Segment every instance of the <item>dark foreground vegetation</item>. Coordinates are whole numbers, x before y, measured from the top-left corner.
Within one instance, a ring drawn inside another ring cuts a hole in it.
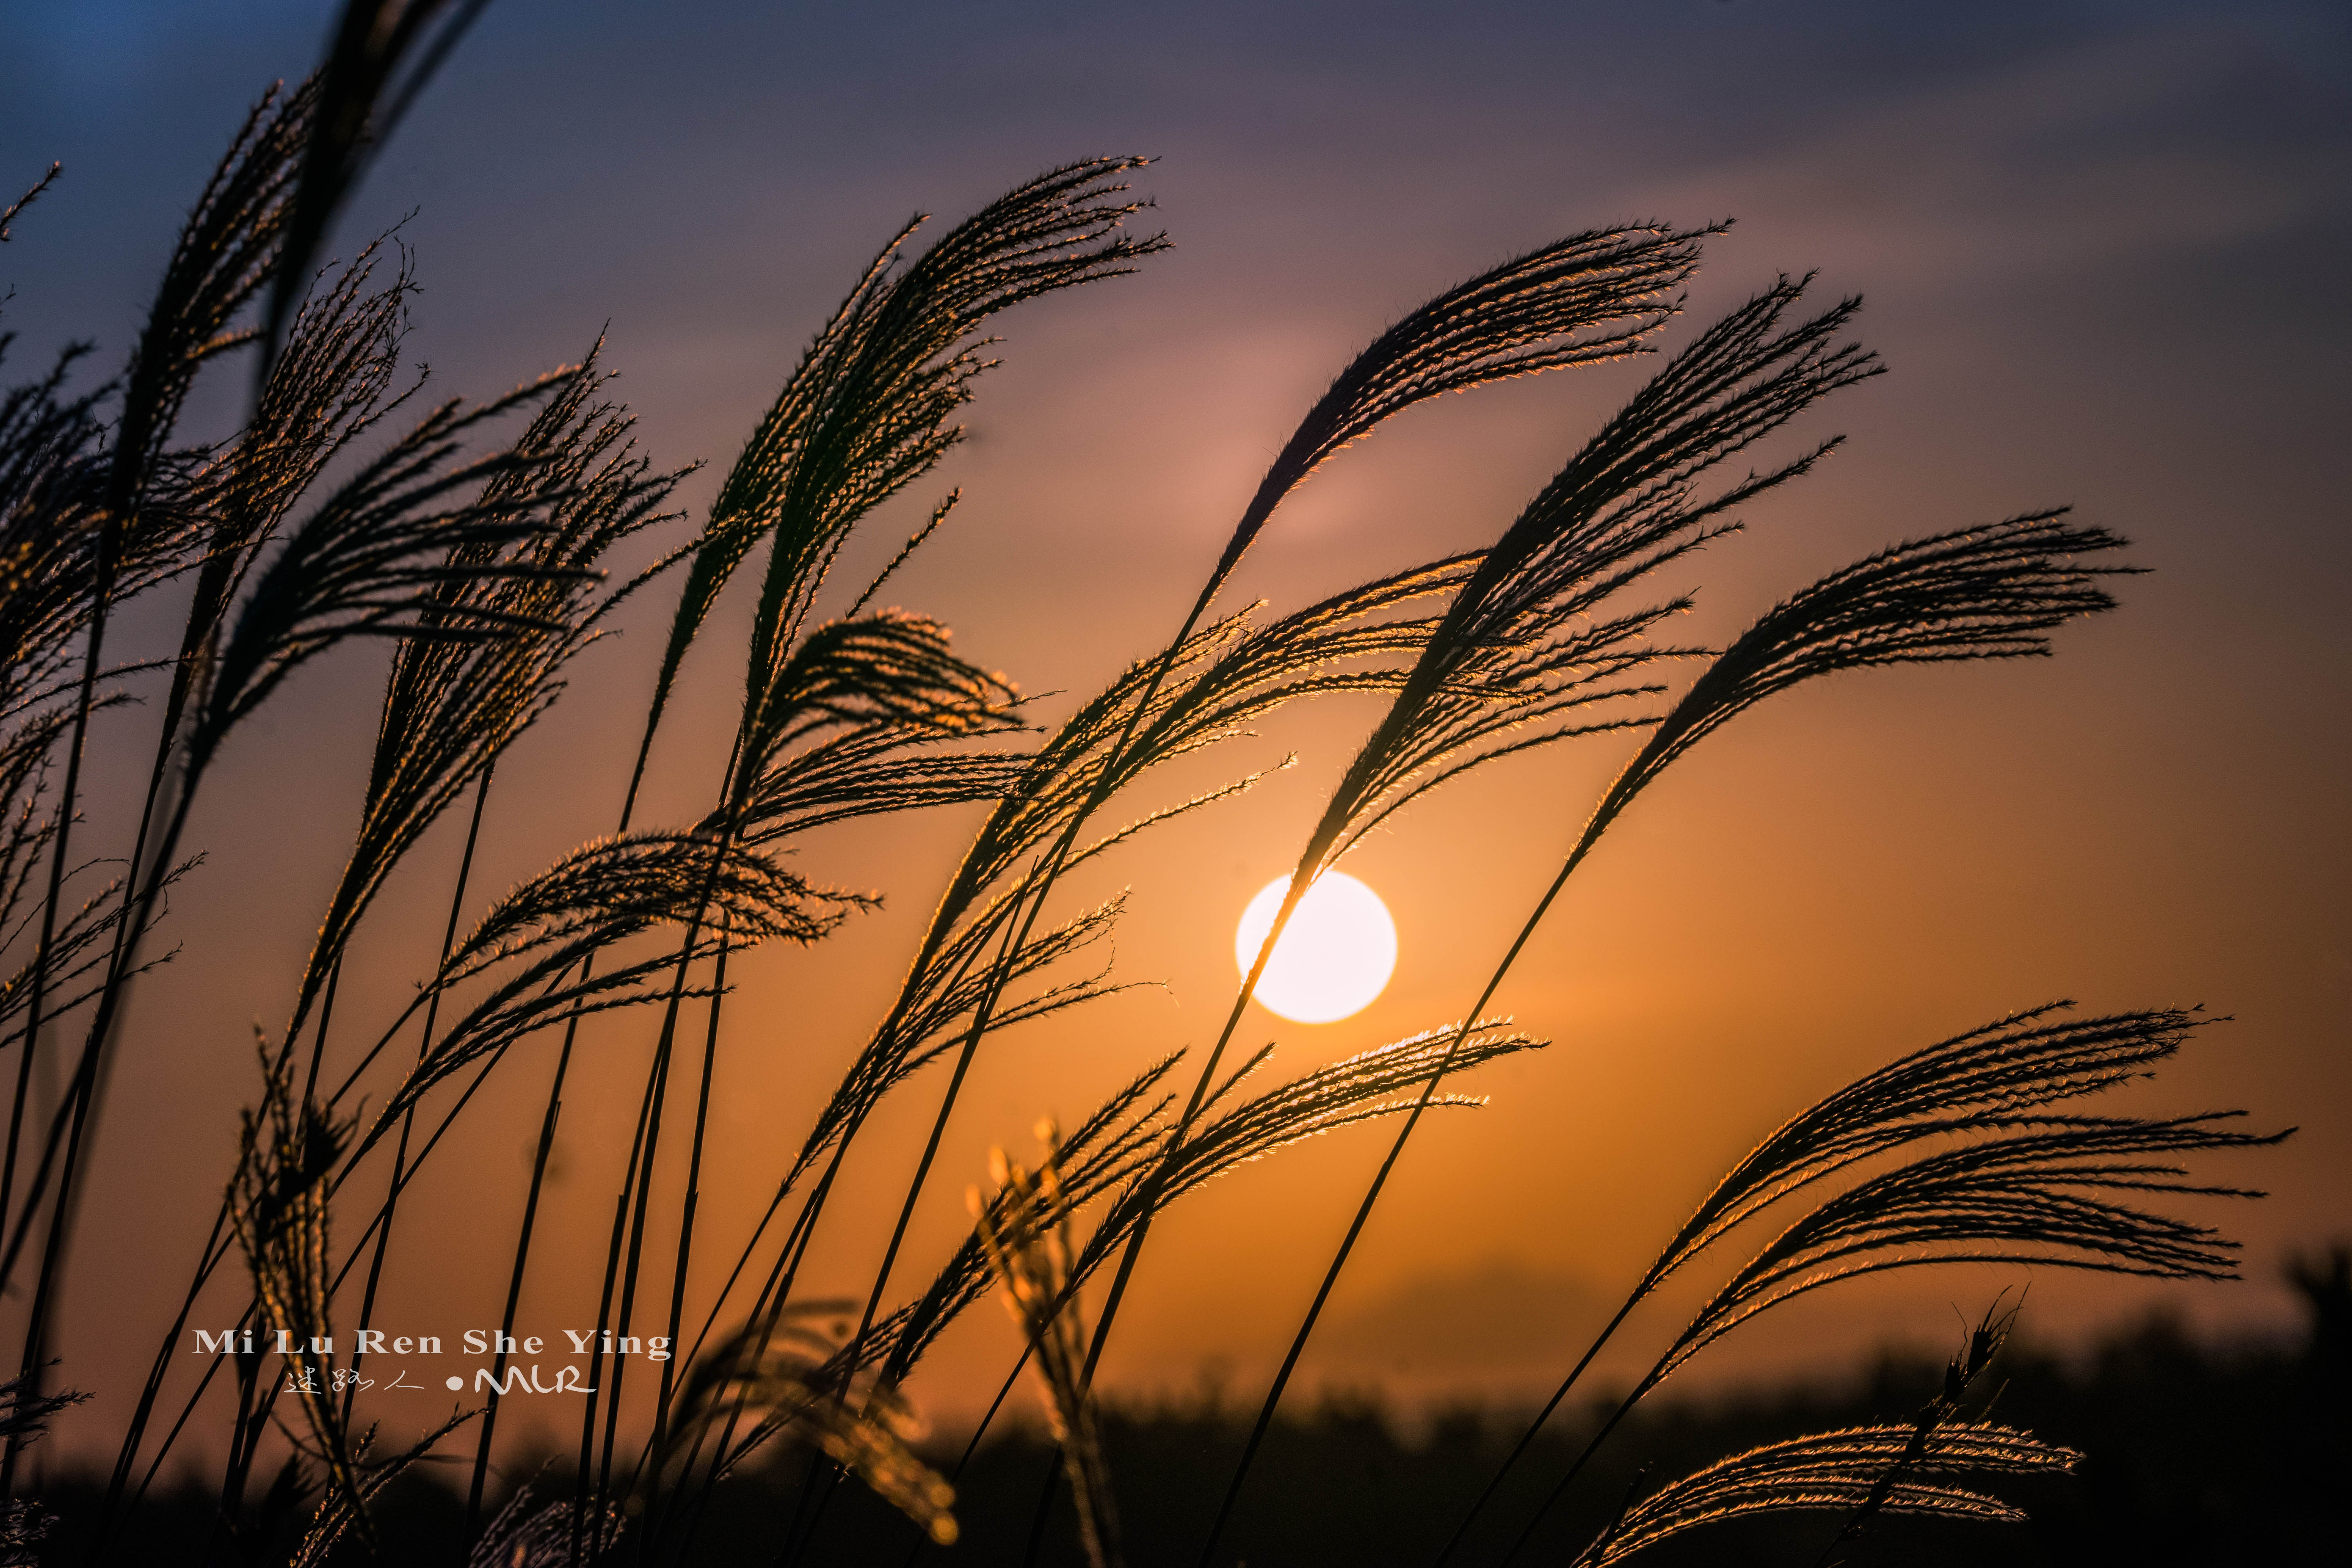
[[[2013,1488],[2032,1519],[2010,1527],[1885,1517],[1827,1559],[1849,1563],[2284,1564],[2337,1560],[2352,1513],[2352,1278],[2340,1253],[2329,1267],[2303,1272],[2311,1327],[2300,1342],[2202,1341],[2168,1318],[2148,1318],[2074,1357],[2012,1342],[1991,1368],[1998,1416],[2084,1454],[2076,1474]],[[1332,1394],[1278,1421],[1257,1464],[1264,1479],[1237,1513],[1219,1563],[1264,1568],[1427,1563],[1517,1436],[1525,1413],[1463,1405],[1405,1423],[1376,1396]],[[1733,1452],[1811,1431],[1904,1418],[1940,1380],[1942,1368],[1916,1355],[1887,1353],[1850,1386],[1778,1386],[1709,1404],[1666,1401],[1636,1413],[1521,1560],[1562,1562],[1601,1529],[1619,1500]],[[1189,1399],[1107,1407],[1102,1426],[1129,1562],[1139,1568],[1192,1564],[1202,1528],[1201,1500],[1217,1493],[1248,1431],[1249,1412],[1206,1392]],[[960,1483],[961,1542],[918,1558],[939,1568],[1021,1563],[1052,1448],[1033,1425],[984,1445]],[[788,1453],[715,1497],[692,1561],[718,1564],[770,1563],[789,1529],[809,1463]],[[1654,1563],[1817,1564],[1836,1531],[1837,1516],[1808,1512],[1735,1521],[1688,1532],[1645,1553]],[[916,1549],[914,1529],[869,1494],[845,1488],[831,1497],[805,1563],[898,1564]],[[425,1479],[383,1513],[387,1561],[460,1563],[461,1492]],[[1608,1407],[1598,1399],[1548,1432],[1518,1487],[1456,1561],[1490,1563]],[[147,1510],[125,1542],[127,1561],[170,1559],[215,1531],[212,1486],[192,1482]],[[1036,1562],[1056,1568],[1084,1561],[1065,1506],[1051,1523]],[[59,1560],[70,1561],[82,1489],[58,1489]],[[299,1520],[286,1519],[282,1540],[252,1540],[223,1561],[282,1561]],[[942,1441],[931,1458],[951,1468],[961,1444]]]

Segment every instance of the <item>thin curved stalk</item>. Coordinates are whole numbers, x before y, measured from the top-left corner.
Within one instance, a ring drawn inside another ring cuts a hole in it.
[[[90,715],[93,710],[116,575],[121,531],[131,504],[128,444],[116,464],[115,490],[100,521],[90,619],[71,733],[27,1005],[25,1043],[15,1104],[22,1105],[26,1079],[37,1047],[49,964],[53,958],[58,910],[61,907]],[[82,1117],[77,1112],[66,1173],[60,1180],[58,1205],[26,1331],[19,1373],[37,1398],[40,1392],[47,1318],[67,1213],[73,1156],[79,1150]],[[0,1495],[12,1495],[21,1439],[12,1436],[0,1450]],[[16,1158],[18,1124],[13,1109],[5,1177],[13,1180]],[[19,1233],[29,1231],[39,1200],[38,1184],[27,1198]],[[0,1290],[5,1288],[10,1268],[0,1262]],[[119,970],[110,967],[109,985],[119,983]],[[0,1225],[7,1219],[5,1201],[0,1201]],[[40,1167],[45,1177],[49,1164],[46,1149]],[[7,1262],[14,1261],[17,1248],[11,1247]],[[78,1089],[83,1075],[78,1069],[75,1081]]]
[[[890,1247],[877,1272],[856,1342],[869,1333],[896,1253],[923,1186],[968,1070],[1009,974],[1011,955],[1027,940],[1057,877],[1086,823],[1115,788],[1116,763],[1124,755],[1143,716],[1221,586],[1240,560],[1239,549],[1230,547],[1200,594],[1175,637],[1167,645],[1142,697],[1132,709],[1095,787],[1055,844],[1018,924],[1010,926],[935,1118],[926,1150],[909,1184]],[[1193,1095],[1175,1142],[1197,1110],[1217,1060],[1247,1000],[1246,994],[1237,1005]],[[1302,891],[1296,889],[1286,899],[1252,975],[1253,985]],[[1265,519],[1255,512],[1260,503],[1268,516],[1278,496],[1269,499],[1263,490],[1235,537],[1239,541],[1253,536]],[[1113,1306],[1107,1306],[1082,1373],[1081,1389],[1089,1384]],[[817,1522],[812,1520],[806,1537],[788,1535],[787,1549],[779,1561],[793,1568]],[[1122,1261],[1110,1300],[1114,1305],[1123,1289],[1140,1240],[1140,1226],[1137,1240]],[[820,1513],[831,1489],[828,1486],[817,1504]]]
[[[568,1016],[557,1068],[551,1081],[523,1217],[519,1227],[502,1331],[510,1334],[528,1262],[546,1166],[551,1156],[563,1089],[577,1037],[581,1014],[576,1008]],[[470,1550],[478,1522],[478,1508],[489,1461],[501,1389],[495,1383],[488,1394],[469,1487],[465,1541]],[[645,730],[619,816],[615,835],[628,832],[657,722],[657,717]],[[583,960],[583,974],[592,969],[595,955],[592,952]],[[585,1490],[585,1460],[583,1457],[580,1489]],[[595,1394],[590,1393],[589,1403],[593,1409]],[[592,1363],[591,1384],[596,1384]],[[601,1349],[591,1353],[600,1360]]]
[[[0,1262],[0,1285],[4,1285],[33,1226],[41,1198],[39,1176],[45,1176],[63,1136],[63,1158],[57,1163],[58,1185],[26,1335],[26,1376],[36,1389],[56,1286],[68,1242],[74,1186],[102,1047],[117,1018],[126,977],[136,956],[139,934],[150,924],[190,813],[193,791],[183,792],[143,890],[119,940],[123,958],[110,975],[110,985],[102,990],[72,1083],[53,1123],[34,1187],[26,1195],[24,1215]],[[13,1477],[14,1445],[0,1460],[0,1491],[5,1490]]]
[[[1500,1465],[1433,1561],[1432,1568],[1442,1568],[1461,1544],[1481,1513],[1497,1493],[1507,1477],[1535,1443],[1542,1429],[1640,1299],[1639,1294],[1630,1297],[1600,1332],[1538,1414]]]
[[[592,1534],[589,1522],[602,1507],[602,1486],[592,1495],[588,1482],[598,1401],[607,1384],[602,1375],[604,1331],[608,1322],[630,1187],[635,1177],[638,1152],[645,1141],[653,1085],[649,1077],[646,1100],[642,1105],[621,1194],[617,1197],[614,1226],[598,1310],[596,1337],[592,1342],[587,1381],[591,1388],[583,1405],[580,1457],[567,1552],[569,1568],[578,1568]],[[632,817],[660,715],[657,704],[641,740],[620,815],[621,831],[625,832]],[[563,1079],[560,1072],[551,1089],[549,1108],[542,1123],[542,1142],[535,1159],[534,1190],[551,1145]],[[526,1224],[519,1237],[513,1273],[514,1289],[518,1293],[528,1257],[533,1209],[527,1210]],[[567,1021],[562,1060],[569,1063],[581,1016],[576,1008]],[[488,1466],[488,1429],[487,1426],[477,1454],[477,1473]],[[693,931],[690,927],[681,954],[678,985],[683,985],[686,953],[691,952]],[[610,1391],[611,1403],[616,1411],[619,1390],[616,1384]]]
[[[726,952],[722,950],[716,961],[691,1147],[679,1215],[680,1231],[667,1318],[667,1342],[674,1353],[679,1343],[699,1190],[699,1174],[704,1152],[712,1084],[725,989]],[[653,1468],[652,1484],[658,1489],[659,1470],[667,1448],[669,1406],[677,1360],[675,1353],[662,1363],[655,1413],[655,1425],[640,1466]],[[654,1535],[653,1521],[640,1533],[640,1561]]]
[[[613,1300],[614,1275],[620,1271],[615,1342],[625,1338],[632,1318],[676,1032],[701,915],[688,926],[648,1074],[646,1092],[616,1218],[615,1244],[608,1255],[604,1305],[600,1310],[597,1329],[600,1346]],[[590,1502],[575,1520],[575,1543],[583,1546],[583,1522],[593,1510],[603,1509],[609,1491],[625,1362],[616,1351],[609,1373],[603,1373],[598,1360],[592,1360],[590,1374],[604,1395],[604,1430],[593,1492],[586,1485],[583,1466],[582,1493]],[[625,1261],[617,1215],[626,1214]],[[592,1395],[583,1427],[593,1424],[595,1396]]]
[[[1326,1304],[1395,1165],[1469,1031],[1466,1026],[1456,1034],[1437,1070],[1428,1078],[1361,1202],[1289,1348],[1258,1415],[1199,1556],[1203,1568],[1210,1562],[1290,1378]],[[1480,1018],[1512,966],[1592,842],[1589,837],[1580,841],[1538,904],[1464,1018]]]
[[[538,1142],[504,1308],[489,1392],[470,1476],[462,1540],[470,1548],[479,1530],[481,1503],[494,1440],[495,1424],[505,1369],[506,1345],[514,1329],[527,1262],[576,1033],[576,1021],[568,1026],[554,1073]]]
[[[409,1143],[415,1121],[414,1105],[404,1114],[394,1152],[390,1190],[379,1226],[357,1325],[362,1335],[371,1322],[394,1223],[395,1197],[404,1185]],[[456,937],[494,771],[494,763],[480,774],[459,867],[452,891],[444,936],[436,964],[436,974],[446,965]],[[441,994],[437,986],[427,1004],[419,1047],[420,1062],[431,1052]],[[342,1417],[347,1426],[358,1386],[357,1373],[364,1350],[355,1350],[351,1369],[354,1376],[346,1389]],[[323,1055],[325,1028],[322,1020],[317,1054]],[[315,1079],[317,1058],[314,1054],[312,1075]],[[363,1336],[355,1342],[364,1346]]]

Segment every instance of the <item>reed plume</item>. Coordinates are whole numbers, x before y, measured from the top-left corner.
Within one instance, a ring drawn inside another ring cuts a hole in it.
[[[907,225],[877,258],[807,353],[726,478],[688,567],[629,789],[632,802],[668,695],[688,648],[728,579],[762,538],[771,544],[750,640],[743,711],[713,824],[724,837],[761,830],[750,809],[766,778],[772,804],[793,801],[797,749],[839,741],[876,755],[950,736],[991,733],[1010,727],[1013,695],[1008,683],[953,657],[937,623],[898,614],[858,616],[880,580],[860,595],[849,616],[811,628],[808,623],[835,557],[863,517],[931,468],[961,434],[947,422],[988,363],[976,331],[992,313],[1042,293],[1123,274],[1165,242],[1119,232],[1140,204],[1116,202],[1134,159],[1088,159],[1031,180],[954,228],[903,269],[898,253],[920,220]],[[683,958],[651,1066],[646,1118],[624,1189],[637,1194],[618,1300],[624,1322],[633,1309],[648,1172],[661,1130],[663,1093],[685,975]],[[683,1228],[673,1279],[671,1329],[678,1328],[691,1226]],[[706,1070],[688,1181],[693,1193],[709,1104]],[[842,784],[872,786],[877,769],[835,779],[828,804],[843,809]],[[952,505],[951,497],[883,575],[934,530]],[[656,1408],[656,1447],[668,1414],[667,1369]],[[608,1401],[605,1468],[609,1468],[613,1406]],[[606,1272],[622,1273],[617,1243]],[[716,1016],[705,1061],[717,1051]]]
[[[528,1482],[520,1486],[469,1547],[467,1568],[556,1568],[571,1555],[573,1505],[566,1499],[541,1500]],[[598,1557],[618,1543],[625,1521],[619,1510],[610,1508],[585,1526],[583,1550],[590,1558]]]
[[[666,1001],[672,994],[657,983],[678,962],[675,953],[651,955],[566,981],[587,956],[659,925],[698,927],[695,958],[767,940],[816,942],[866,899],[856,895],[818,890],[761,852],[693,834],[641,833],[588,845],[506,895],[451,952],[427,990],[444,994],[476,979],[488,979],[488,988],[452,1021],[383,1103],[357,1146],[363,1152],[402,1111],[444,1079],[536,1030],[585,1013]],[[339,1100],[355,1082],[364,1060],[333,1097]]]
[[[0,1384],[0,1438],[21,1448],[45,1436],[49,1419],[68,1407],[87,1401],[91,1396],[76,1391],[45,1394],[33,1377],[21,1375]],[[41,1541],[58,1521],[35,1500],[11,1497],[0,1502],[0,1564],[35,1564],[40,1560]]]
[[[1762,1246],[1701,1307],[1624,1397],[1534,1516],[1539,1521],[1631,1407],[1708,1345],[1761,1312],[1828,1285],[1885,1271],[1951,1262],[2010,1263],[2169,1279],[2235,1279],[2235,1244],[2206,1226],[2135,1207],[2126,1194],[2257,1197],[2260,1192],[2191,1181],[2181,1155],[2275,1145],[2294,1131],[2258,1135],[2224,1127],[2242,1111],[2154,1119],[2053,1114],[2047,1108],[2137,1079],[2174,1054],[2201,1020],[2177,1009],[2050,1023],[2058,1003],[1949,1038],[1866,1076],[1791,1120],[1736,1166],[1677,1233],[1507,1457],[1446,1548],[1449,1554],[1595,1355],[1643,1296],[1737,1226],[1848,1167],[1923,1140],[1953,1139],[1951,1146],[1916,1156],[1822,1198]]]
[[[259,374],[269,374],[299,292],[294,280],[305,272],[339,211],[412,104],[488,0],[346,0],[323,63],[304,88],[310,117],[289,167],[280,172],[279,216],[288,264],[278,270],[261,325]]]
[[[1982,1420],[1960,1421],[1967,1397],[2009,1338],[2020,1309],[1996,1300],[1947,1364],[1942,1384],[1908,1425],[1849,1428],[1764,1446],[1731,1457],[1633,1501],[1572,1561],[1581,1568],[1601,1568],[1666,1538],[1710,1522],[1758,1513],[1843,1509],[1848,1517],[1822,1556],[1824,1563],[1881,1513],[1922,1514],[1990,1522],[2022,1522],[2022,1510],[1953,1484],[1960,1477],[2071,1473],[2081,1455]]]
[[[1656,690],[1610,683],[1670,653],[1640,641],[1662,617],[1686,606],[1683,599],[1595,622],[1591,616],[1619,592],[1706,541],[1712,519],[1806,472],[1835,442],[1703,499],[1695,492],[1700,476],[1776,430],[1817,401],[1880,372],[1874,354],[1834,341],[1855,310],[1852,300],[1784,331],[1784,315],[1801,300],[1804,283],[1783,280],[1717,324],[1675,359],[1543,489],[1487,552],[1453,601],[1385,716],[1351,763],[1300,855],[1293,884],[1302,887],[1381,819],[1424,790],[1497,756],[1590,731],[1587,725],[1486,745],[1501,734],[1605,700]]]
[[[1163,1058],[1144,1070],[1058,1143],[1056,1184],[1061,1204],[1075,1213],[1103,1198],[1103,1215],[1074,1252],[1070,1279],[1073,1289],[1108,1261],[1150,1217],[1205,1184],[1306,1139],[1402,1112],[1409,1104],[1390,1098],[1420,1083],[1433,1062],[1465,1032],[1450,1025],[1394,1041],[1318,1068],[1244,1098],[1238,1092],[1269,1060],[1275,1047],[1261,1048],[1212,1089],[1202,1118],[1178,1141],[1179,1129],[1169,1114],[1174,1097],[1158,1089],[1182,1054]],[[984,1247],[976,1237],[968,1239],[922,1297],[885,1325],[888,1375],[900,1380],[949,1322],[986,1291],[989,1275]],[[1481,1023],[1470,1030],[1457,1058],[1474,1066],[1542,1046],[1544,1042]],[[1451,1095],[1441,1104],[1473,1109],[1484,1100]],[[993,1222],[1001,1233],[1011,1221],[1001,1215]]]
[[[371,1455],[375,1435],[373,1427],[352,1445],[352,1458],[360,1472],[355,1489],[330,1490],[314,1509],[311,1522],[290,1560],[289,1568],[326,1568],[347,1535],[356,1531],[364,1542],[373,1542],[373,1527],[368,1507],[389,1485],[426,1457],[438,1443],[471,1417],[471,1413],[456,1413],[404,1451],[379,1459]]]
[[[659,721],[688,648],[734,571],[763,538],[773,542],[752,637],[747,712],[758,712],[787,662],[831,563],[852,528],[876,507],[929,471],[961,435],[947,422],[990,364],[978,330],[996,311],[1045,292],[1129,273],[1134,261],[1166,247],[1163,237],[1132,237],[1120,230],[1143,204],[1114,200],[1129,188],[1117,178],[1144,160],[1097,157],[1064,166],[1023,184],[952,229],[915,261],[902,265],[902,249],[924,219],[918,216],[885,247],[808,350],[724,480],[689,566],[648,710],[647,740]]]
[[[477,503],[485,519],[523,519],[529,525],[509,535],[467,529],[445,548],[418,635],[404,637],[394,649],[360,825],[350,860],[331,897],[301,984],[289,1039],[384,879],[429,827],[557,699],[566,667],[597,637],[600,623],[663,562],[609,593],[603,591],[608,552],[633,535],[667,519],[659,508],[680,475],[657,473],[634,449],[626,411],[593,399],[604,376],[593,352],[545,405],[512,448],[515,461],[486,483]]]
[[[372,1540],[357,1459],[333,1399],[329,1181],[352,1143],[354,1120],[335,1118],[312,1099],[298,1099],[289,1063],[269,1051],[262,1043],[263,1103],[244,1114],[237,1165],[229,1188],[227,1210],[265,1322],[278,1329],[288,1391],[294,1394],[307,1423],[310,1456],[322,1465],[352,1524]]]
[[[1027,1339],[1043,1387],[1051,1433],[1060,1451],[1076,1506],[1079,1539],[1091,1568],[1113,1568],[1121,1562],[1117,1510],[1094,1413],[1081,1377],[1086,1335],[1075,1300],[1069,1208],[1060,1191],[1058,1135],[1049,1120],[1037,1128],[1045,1152],[1034,1174],[993,1150],[991,1162],[992,1197],[973,1187],[967,1195],[981,1248],[1003,1291],[1006,1308]]]
[[[1963,1479],[2066,1474],[2082,1456],[2010,1427],[1983,1422],[1938,1426],[1922,1439],[1916,1428],[1903,1425],[1855,1427],[1759,1447],[1677,1481],[1633,1507],[1606,1534],[1573,1560],[1578,1568],[1604,1568],[1669,1537],[1707,1523],[1765,1512],[1857,1509],[1875,1503],[1874,1511],[1979,1522],[2015,1523],[2026,1519],[2022,1510],[1957,1483]],[[1886,1479],[1898,1470],[1906,1479]]]
[[[817,1319],[839,1319],[853,1304],[842,1301],[793,1302],[775,1327],[756,1334],[752,1325],[698,1359],[677,1391],[679,1431],[700,1431],[726,1410],[755,1412],[764,1432],[790,1433],[814,1445],[912,1521],[937,1545],[953,1544],[958,1536],[953,1489],[908,1446],[916,1427],[910,1411],[895,1393],[847,1371],[858,1392],[854,1403],[836,1356],[837,1337],[813,1326]],[[656,1455],[651,1461],[657,1475],[667,1456]]]

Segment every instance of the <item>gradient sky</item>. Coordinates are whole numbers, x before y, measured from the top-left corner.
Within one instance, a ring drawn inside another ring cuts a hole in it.
[[[1992,5],[1944,7],[1674,0],[1652,5],[668,5],[499,0],[391,147],[337,232],[346,253],[403,217],[424,287],[411,351],[445,392],[488,393],[575,357],[609,323],[609,360],[662,461],[712,460],[688,491],[698,507],[824,313],[913,210],[955,217],[1042,167],[1098,152],[1162,160],[1138,179],[1177,246],[1138,277],[1024,307],[970,412],[971,442],[870,531],[877,560],[950,483],[966,506],[896,583],[1027,690],[1083,694],[1173,630],[1267,458],[1350,353],[1389,320],[1456,279],[1567,231],[1658,216],[1682,224],[1736,217],[1666,346],[1781,272],[1867,297],[1859,331],[1894,373],[1841,396],[1789,441],[1853,438],[1685,573],[1699,608],[1680,640],[1724,637],[1805,581],[1892,540],[2066,503],[2136,541],[2124,610],[2060,634],[2058,658],[1851,676],[1772,704],[1710,741],[1622,823],[1542,931],[1499,1004],[1555,1045],[1465,1085],[1494,1103],[1439,1119],[1417,1142],[1336,1300],[1309,1383],[1517,1390],[1551,1377],[1720,1170],[1787,1114],[1904,1050],[2060,995],[2095,1010],[2187,1004],[2228,1015],[2129,1109],[2245,1107],[2287,1147],[2210,1168],[2274,1194],[2213,1210],[2248,1245],[2245,1284],[2144,1289],[2047,1272],[2034,1279],[2029,1329],[2055,1339],[2161,1303],[2203,1321],[2274,1326],[2292,1315],[2276,1276],[2291,1249],[2352,1237],[2344,374],[2352,274],[2352,18],[2337,5]],[[241,738],[194,836],[214,858],[177,909],[183,957],[141,994],[104,1130],[63,1348],[79,1386],[119,1387],[176,1294],[248,1098],[251,1021],[278,1019],[342,853],[372,734],[378,679],[372,655],[312,673]],[[0,179],[27,184],[53,157],[67,177],[0,254],[23,375],[59,342],[127,346],[173,230],[247,100],[308,68],[329,9],[318,5],[13,6],[0,21]],[[1166,981],[983,1059],[912,1242],[919,1260],[942,1257],[964,1227],[961,1189],[1041,1114],[1075,1120],[1142,1060],[1207,1043],[1231,997],[1231,925],[1250,893],[1285,868],[1370,710],[1333,704],[1237,743],[1166,796],[1297,752],[1301,762],[1248,797],[1146,840],[1075,900],[1131,885],[1121,973]],[[1285,508],[1232,591],[1285,608],[1378,572],[1488,540],[1644,372],[1578,371],[1413,412]],[[1402,940],[1387,994],[1358,1018],[1321,1028],[1252,1016],[1293,1070],[1458,1015],[1626,749],[1609,741],[1483,775],[1416,809],[1348,863],[1395,909]],[[1188,1202],[1164,1223],[1106,1374],[1131,1389],[1222,1374],[1254,1401],[1385,1138],[1359,1131],[1288,1151]],[[809,872],[880,891],[881,911],[822,949],[762,958],[706,1182],[716,1230],[746,1222],[883,997],[971,822],[928,818],[843,834],[804,853]],[[482,886],[502,886],[611,825],[666,599],[583,666],[565,704],[500,773]],[[485,1097],[473,1151],[439,1170],[426,1199],[464,1216],[415,1240],[383,1316],[447,1326],[492,1321],[547,1057]],[[1741,1332],[1691,1377],[1833,1364],[1892,1336],[1939,1343],[2014,1271],[1929,1272],[1827,1293]],[[608,1031],[603,1101],[569,1107],[550,1271],[525,1320],[579,1319],[647,1031]],[[690,689],[659,760],[651,820],[698,811],[725,750],[745,612],[730,600],[689,668]],[[859,1291],[935,1090],[927,1080],[878,1121],[821,1249],[819,1290]],[[457,843],[445,824],[363,935],[352,995],[393,1004],[426,965]],[[918,1391],[935,1409],[968,1410],[1015,1342],[992,1306],[956,1330]],[[128,785],[100,786],[94,819],[119,817]],[[127,757],[146,744],[141,719],[116,721]]]

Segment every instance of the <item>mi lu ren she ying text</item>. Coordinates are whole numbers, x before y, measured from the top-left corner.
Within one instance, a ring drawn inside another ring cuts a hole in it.
[[[231,1354],[335,1354],[337,1335],[311,1336],[300,1341],[289,1330],[228,1330],[217,1334],[196,1328],[190,1331],[196,1342],[190,1353]],[[637,1355],[656,1363],[672,1359],[669,1337],[616,1336],[605,1331],[566,1330],[561,1331],[574,1354]],[[352,1348],[357,1355],[437,1355],[445,1353],[441,1335],[393,1335],[389,1331],[360,1330],[353,1331]],[[547,1343],[540,1335],[517,1337],[501,1331],[468,1329],[461,1334],[462,1354],[541,1354]]]

